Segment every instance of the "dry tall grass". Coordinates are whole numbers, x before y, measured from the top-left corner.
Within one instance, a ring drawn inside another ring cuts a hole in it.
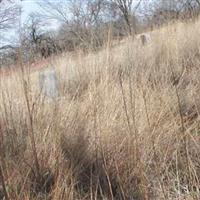
[[[84,55],[78,51],[76,55],[65,55],[53,59],[49,64],[55,66],[59,77],[60,85],[60,97],[55,100],[51,100],[43,97],[38,89],[38,71],[32,71],[30,66],[26,66],[20,70],[9,75],[0,74],[0,134],[1,138],[0,171],[0,199],[50,199],[54,200],[61,199],[76,200],[80,199],[125,200],[137,200],[200,199],[200,128],[199,124],[200,98],[200,21],[190,24],[179,23],[151,32],[152,42],[143,47],[138,41],[128,38],[113,48],[110,40],[103,51]]]

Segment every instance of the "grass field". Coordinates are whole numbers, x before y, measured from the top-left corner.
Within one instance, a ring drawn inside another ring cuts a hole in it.
[[[184,200],[200,200],[200,120],[199,115],[200,103],[200,20],[188,24],[179,22],[157,29],[150,33],[151,41],[143,47],[138,39],[127,38],[113,46],[111,38],[102,50],[85,54],[78,51],[72,54],[65,54],[51,58],[41,64],[43,67],[35,69],[28,65],[20,67],[14,71],[2,70],[0,74],[0,149],[1,166],[0,175],[0,199],[34,200],[38,199],[67,200],[152,200]],[[43,96],[38,86],[38,75],[46,66],[55,68],[59,81],[59,97],[53,100]]]

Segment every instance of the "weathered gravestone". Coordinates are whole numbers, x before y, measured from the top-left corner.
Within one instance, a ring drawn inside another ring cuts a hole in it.
[[[44,71],[39,74],[39,83],[40,89],[44,95],[51,98],[55,98],[58,97],[59,94],[58,89],[58,81],[55,70],[51,69],[53,70],[48,70]]]
[[[140,35],[141,42],[143,46],[149,43],[150,43],[151,39],[151,38],[150,34],[146,33],[144,33]]]

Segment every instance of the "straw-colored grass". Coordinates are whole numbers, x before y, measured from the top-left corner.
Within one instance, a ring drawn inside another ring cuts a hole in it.
[[[130,38],[125,39],[119,44],[111,45],[112,41],[108,41],[106,47],[98,52],[92,52],[86,55],[78,51],[72,55],[68,54],[52,58],[48,65],[54,67],[58,75],[60,91],[60,97],[54,100],[43,97],[40,93],[38,85],[38,73],[42,70],[33,70],[28,65],[8,75],[1,72],[0,77],[0,132],[1,142],[0,199],[14,199],[23,200],[34,199],[100,200],[137,200],[200,199],[200,128],[199,124],[200,98],[200,21],[190,23],[176,23],[151,32],[151,42],[144,46],[137,40]]]

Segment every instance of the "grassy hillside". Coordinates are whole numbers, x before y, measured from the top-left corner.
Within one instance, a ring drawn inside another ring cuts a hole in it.
[[[186,24],[182,23],[173,24],[151,32],[151,42],[143,47],[138,39],[128,38],[117,44],[109,40],[103,50],[85,55],[78,51],[73,54],[67,54],[49,59],[44,65],[54,66],[59,77],[60,97],[54,100],[42,97],[38,85],[38,75],[44,68],[35,71],[28,64],[9,74],[2,70],[0,76],[0,124],[1,148],[0,199],[4,197],[8,199],[44,199],[91,200],[95,199],[110,200],[137,200],[200,199],[200,120],[199,116],[200,104],[200,21]]]

